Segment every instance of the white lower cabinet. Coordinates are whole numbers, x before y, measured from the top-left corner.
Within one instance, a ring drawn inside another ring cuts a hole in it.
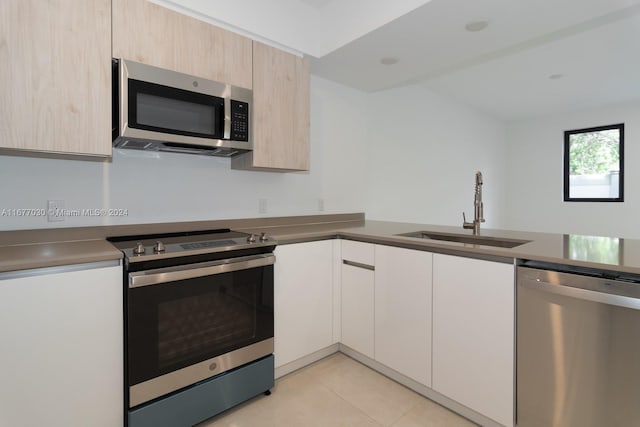
[[[304,357],[338,342],[502,425],[512,427],[514,415],[514,270],[512,264],[481,260],[347,240],[282,245],[276,249],[275,288],[275,349],[277,367]]]
[[[96,426],[113,427],[123,425],[123,306],[122,269],[119,265],[105,266],[96,264],[71,266],[53,269],[31,270],[19,275],[9,273],[0,275],[0,335],[2,342],[0,354],[0,426],[30,426],[73,427]]]
[[[375,360],[424,385],[431,387],[431,332],[432,254],[427,252],[380,245],[375,245]]]
[[[275,366],[279,367],[331,345],[333,340],[333,241],[321,241],[277,246],[276,251],[274,305]]]
[[[343,240],[342,245],[341,306],[341,343],[372,359],[374,358],[374,270],[374,244]]]
[[[434,390],[508,427],[514,426],[514,272],[513,265],[439,254],[433,254],[433,359],[432,386]]]

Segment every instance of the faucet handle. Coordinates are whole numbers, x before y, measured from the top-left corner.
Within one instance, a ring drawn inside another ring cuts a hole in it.
[[[468,222],[466,221],[466,217],[464,212],[464,210],[462,214],[463,216],[463,229],[474,229],[475,224],[472,222]]]

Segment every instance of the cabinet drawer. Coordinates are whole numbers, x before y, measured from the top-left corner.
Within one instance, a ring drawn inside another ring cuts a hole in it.
[[[341,244],[342,258],[344,260],[350,261],[370,266],[374,266],[374,249],[374,245],[369,243],[365,243],[346,240],[342,240]]]
[[[375,280],[373,271],[366,269],[342,264],[341,315],[341,343],[372,359],[375,357],[374,341],[374,284]]]

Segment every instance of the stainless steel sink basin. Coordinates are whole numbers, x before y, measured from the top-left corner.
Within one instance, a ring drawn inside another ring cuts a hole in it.
[[[527,240],[522,240],[484,236],[479,236],[460,234],[425,231],[418,231],[402,234],[398,234],[398,236],[410,237],[426,239],[461,243],[468,244],[507,248],[512,248],[531,242]]]

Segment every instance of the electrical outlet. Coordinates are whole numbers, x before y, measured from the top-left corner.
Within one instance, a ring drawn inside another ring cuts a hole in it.
[[[322,212],[323,210],[324,212],[324,200],[323,198],[319,198],[318,201],[318,211]]]
[[[259,213],[262,214],[266,214],[268,209],[267,208],[267,200],[266,198],[262,198],[260,199],[259,200]]]
[[[64,210],[64,200],[47,200],[47,218],[49,222],[65,221]]]

